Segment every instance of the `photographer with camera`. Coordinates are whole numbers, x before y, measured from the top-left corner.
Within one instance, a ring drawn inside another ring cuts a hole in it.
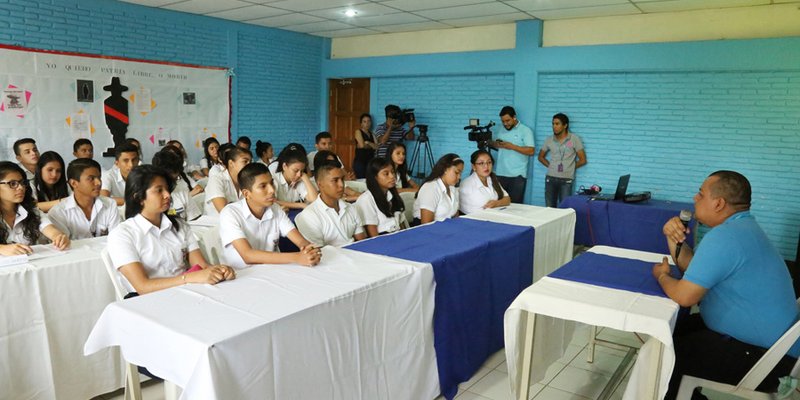
[[[402,110],[399,106],[390,104],[385,107],[386,122],[377,126],[374,134],[379,145],[376,154],[377,157],[386,157],[388,148],[391,143],[402,142],[406,139],[411,140],[415,139],[414,132],[415,122],[413,110]],[[408,130],[404,129],[403,125],[408,122]]]
[[[496,172],[501,186],[507,190],[513,203],[523,203],[525,190],[527,180],[528,162],[529,158],[535,154],[534,136],[531,129],[518,121],[514,107],[506,106],[501,109],[499,115],[506,132],[498,131],[497,138],[489,144],[498,149]]]

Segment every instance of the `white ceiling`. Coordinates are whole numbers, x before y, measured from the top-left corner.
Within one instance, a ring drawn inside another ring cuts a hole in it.
[[[506,23],[528,19],[546,20],[666,12],[734,7],[745,7],[784,3],[800,3],[800,0],[121,0],[129,3],[215,17],[257,25],[282,29],[326,37],[340,37],[392,32],[403,32]],[[354,17],[346,17],[344,11],[352,8],[359,14]]]

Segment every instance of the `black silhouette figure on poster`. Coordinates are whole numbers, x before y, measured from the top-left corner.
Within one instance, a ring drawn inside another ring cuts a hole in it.
[[[115,147],[124,143],[129,123],[128,108],[128,100],[123,97],[122,93],[129,90],[127,86],[121,85],[119,77],[113,77],[110,85],[104,86],[103,89],[112,93],[104,102],[104,111],[106,123],[112,134],[114,146],[103,152],[103,157],[113,157]]]
[[[8,93],[7,97],[9,100],[9,105],[8,103],[9,108],[19,108],[21,107],[20,100],[19,102],[20,97],[15,95],[9,94]]]

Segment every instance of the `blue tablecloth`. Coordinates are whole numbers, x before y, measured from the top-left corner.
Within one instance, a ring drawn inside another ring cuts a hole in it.
[[[662,229],[664,223],[671,218],[679,215],[682,209],[694,210],[693,204],[687,203],[658,200],[652,200],[636,203],[627,203],[619,201],[593,201],[589,196],[575,195],[565,198],[559,208],[573,208],[576,212],[575,243],[588,246],[599,245],[604,245],[667,254],[669,250]],[[689,224],[692,232],[686,243],[694,243],[694,231],[695,219]]]
[[[617,289],[664,297],[668,297],[664,292],[652,273],[654,263],[587,252],[579,256],[547,276],[551,277]],[[671,264],[672,276],[677,277],[681,276],[680,270],[675,266]]]
[[[365,252],[432,264],[436,283],[434,321],[434,342],[442,394],[450,400],[456,395],[459,383],[469,380],[490,355],[503,347],[503,316],[506,309],[522,290],[532,284],[534,232],[533,228],[458,218],[352,244],[347,248]]]

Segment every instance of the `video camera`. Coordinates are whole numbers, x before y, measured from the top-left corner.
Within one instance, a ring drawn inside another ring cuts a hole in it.
[[[387,118],[391,118],[399,122],[400,126],[408,122],[415,121],[414,109],[401,109],[397,106],[387,106],[386,114]]]
[[[476,142],[478,149],[481,149],[485,150],[490,147],[489,143],[492,139],[492,132],[490,128],[496,124],[491,120],[486,126],[480,126],[480,121],[477,119],[471,120],[469,126],[464,127],[464,130],[471,130],[468,134],[468,140]]]

